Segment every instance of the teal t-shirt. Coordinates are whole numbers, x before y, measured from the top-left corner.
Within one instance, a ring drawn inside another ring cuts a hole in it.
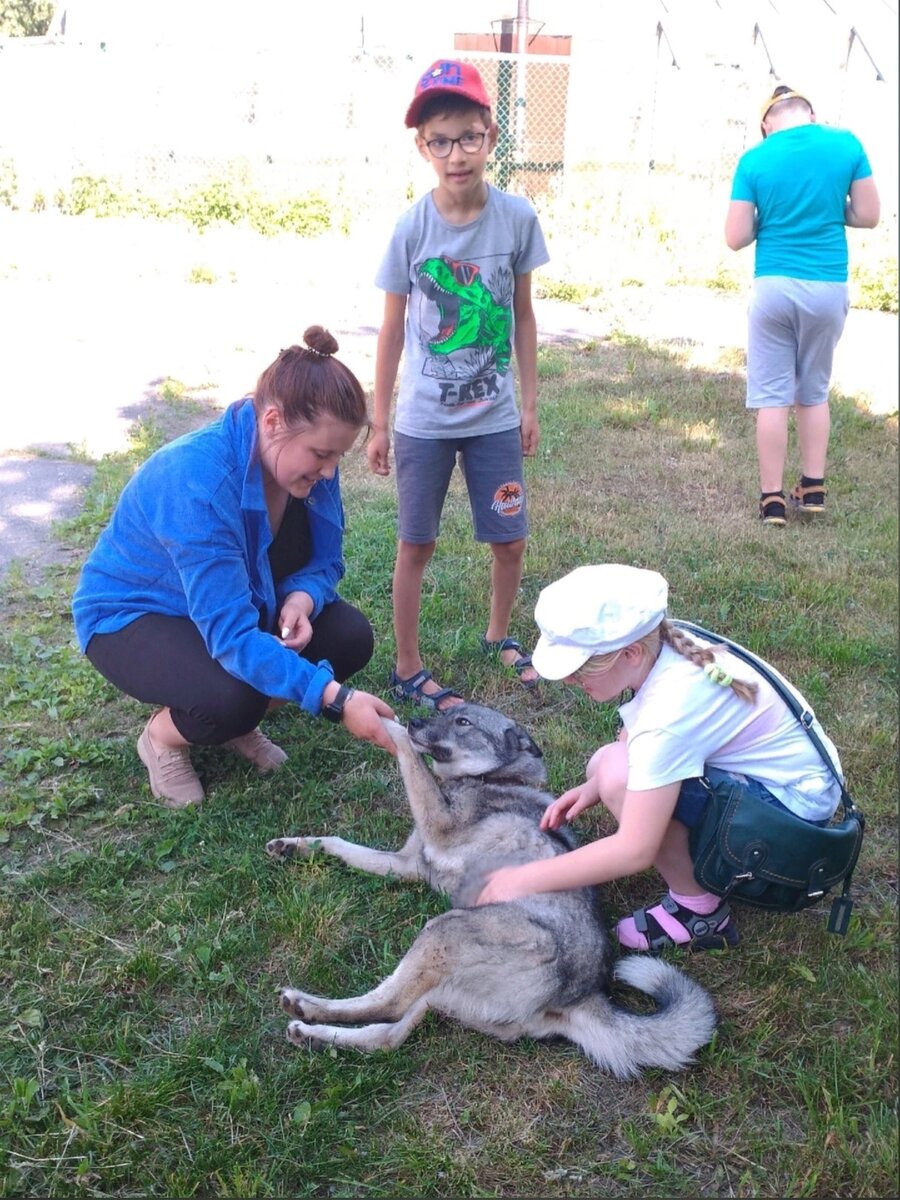
[[[806,124],[775,132],[741,156],[734,176],[731,199],[755,204],[758,222],[755,259],[755,276],[779,275],[808,280],[846,282],[849,268],[844,216],[845,201],[852,183],[873,174],[861,142],[851,132],[815,124]]]

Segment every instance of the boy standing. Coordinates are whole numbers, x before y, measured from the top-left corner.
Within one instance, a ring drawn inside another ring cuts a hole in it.
[[[531,297],[531,271],[549,260],[535,212],[527,200],[498,191],[484,180],[485,167],[498,135],[481,75],[468,63],[439,60],[420,79],[406,115],[406,127],[416,129],[416,146],[437,175],[437,185],[400,218],[375,280],[386,294],[375,367],[374,432],[366,451],[373,473],[389,474],[390,405],[402,353],[404,360],[394,425],[398,496],[398,549],[393,578],[393,613],[397,658],[390,680],[393,697],[439,709],[463,700],[459,693],[438,685],[421,661],[418,634],[422,581],[435,547],[442,508],[458,454],[466,483],[476,540],[489,543],[492,551],[491,606],[482,646],[515,672],[525,686],[535,686],[537,675],[519,643],[508,636],[509,622],[521,579],[527,532],[523,456],[535,455],[539,436],[536,408],[537,336]],[[522,414],[517,409],[511,362],[515,350]]]
[[[749,312],[746,408],[755,409],[760,485],[759,516],[764,524],[778,527],[787,523],[783,475],[788,439],[788,416],[793,407],[801,460],[801,479],[787,498],[800,513],[813,514],[824,511],[826,458],[830,434],[829,390],[834,350],[842,334],[849,307],[847,227],[873,228],[879,221],[880,201],[865,150],[852,132],[817,125],[811,101],[785,85],[779,85],[762,106],[761,142],[741,156],[735,173],[725,231],[728,248],[739,250],[755,241],[755,278]]]

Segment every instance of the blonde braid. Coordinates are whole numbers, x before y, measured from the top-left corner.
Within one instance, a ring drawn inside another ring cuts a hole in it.
[[[749,703],[755,703],[758,692],[758,685],[733,678],[715,662],[715,656],[718,648],[702,647],[697,644],[682,630],[663,619],[658,629],[660,638],[676,652],[704,671],[713,683],[729,687],[740,698]]]

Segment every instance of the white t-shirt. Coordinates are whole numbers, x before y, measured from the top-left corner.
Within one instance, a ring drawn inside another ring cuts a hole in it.
[[[514,292],[516,276],[527,274],[549,260],[536,213],[527,199],[501,192],[489,185],[486,204],[475,220],[462,226],[449,223],[441,216],[429,192],[400,217],[376,276],[376,286],[392,294],[408,295],[403,362],[395,418],[395,431],[417,438],[444,438],[490,434],[516,428],[521,424],[516,402],[512,364],[514,340]]]
[[[829,819],[839,803],[841,789],[802,726],[770,684],[748,664],[720,649],[715,661],[736,678],[759,684],[757,703],[745,702],[730,689],[712,682],[699,667],[664,643],[656,663],[633,699],[618,709],[627,732],[628,790],[652,790],[680,780],[702,776],[706,765],[759,781],[790,810],[807,820]],[[841,769],[836,749],[816,719],[812,724],[840,774]],[[809,707],[796,689],[783,680],[804,706]],[[699,637],[691,635],[696,644],[707,646]]]

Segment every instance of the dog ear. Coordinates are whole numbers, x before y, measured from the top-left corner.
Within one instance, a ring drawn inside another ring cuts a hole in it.
[[[543,758],[543,753],[524,728],[517,724],[506,730],[505,737],[506,747],[512,758],[523,752],[528,753],[537,758]]]

